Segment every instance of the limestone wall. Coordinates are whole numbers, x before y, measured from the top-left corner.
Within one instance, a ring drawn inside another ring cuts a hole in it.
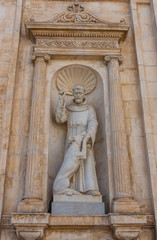
[[[89,1],[82,2],[86,10],[92,13],[104,21],[115,22],[125,19],[127,24],[130,26],[125,42],[120,44],[121,53],[124,58],[123,62],[120,66],[121,86],[124,110],[131,177],[134,198],[138,203],[142,214],[147,215],[153,215],[156,220],[157,206],[157,149],[156,145],[157,141],[157,33],[156,29],[157,25],[157,5],[155,0],[141,0],[119,1]],[[33,43],[26,36],[26,31],[24,22],[29,19],[37,21],[48,21],[65,11],[67,7],[72,1],[34,0],[14,0],[2,1],[0,3],[0,28],[2,33],[0,36],[0,95],[0,147],[1,151],[0,160],[0,212],[2,216],[2,226],[1,239],[17,239],[14,228],[10,221],[12,213],[16,212],[18,204],[22,199],[25,189],[25,181],[30,114],[31,109],[34,66],[30,58]],[[97,169],[100,190],[106,202],[107,213],[112,213],[112,204],[114,196],[113,164],[111,157],[111,150],[109,145],[108,128],[109,119],[108,84],[107,67],[103,62],[103,57],[82,57],[58,58],[51,59],[47,67],[46,82],[50,88],[47,98],[50,108],[46,107],[49,112],[49,140],[48,163],[43,164],[43,169],[49,167],[48,172],[43,176],[41,187],[44,193],[43,197],[46,203],[46,212],[50,211],[49,205],[52,198],[52,183],[62,162],[56,161],[58,156],[55,150],[59,144],[64,146],[65,132],[65,125],[61,129],[55,125],[53,117],[57,100],[57,89],[52,81],[55,73],[60,67],[70,64],[83,64],[91,67],[97,71],[101,77],[99,85],[101,89],[103,81],[105,92],[97,91],[105,101],[105,105],[98,109],[97,113],[101,122],[100,126],[106,130],[102,137],[100,128],[97,137],[97,142],[103,138],[103,151],[99,154],[99,146],[95,146],[95,151],[98,155],[101,154],[101,160],[98,158],[96,167]],[[81,228],[77,229],[68,227],[53,229],[53,223],[46,233],[44,239],[53,239],[57,240],[72,239],[99,239],[113,239],[112,230],[107,223],[104,231],[102,222],[98,228]],[[151,217],[151,224],[144,227],[140,240],[155,240],[154,230]],[[94,104],[96,109],[98,104],[102,104],[101,100],[94,96],[88,100]],[[61,161],[64,151],[63,146],[59,153]],[[57,136],[63,138],[56,141]],[[93,98],[99,103],[93,101]],[[102,172],[104,169],[104,176]]]
[[[0,51],[1,55],[0,60],[0,116],[0,196],[1,194],[0,203],[0,214],[3,214],[3,208],[5,200],[5,190],[4,192],[6,178],[8,174],[6,170],[7,166],[7,161],[9,157],[9,151],[8,153],[10,134],[10,129],[12,118],[13,104],[14,90],[16,74],[17,58],[18,54],[19,40],[20,28],[22,8],[22,1],[0,1],[0,27],[1,31],[0,42]],[[10,173],[9,177],[10,181],[10,187],[14,188],[12,184],[12,179],[14,179],[14,174]],[[12,159],[21,159],[15,153]],[[8,197],[11,198],[11,196]]]

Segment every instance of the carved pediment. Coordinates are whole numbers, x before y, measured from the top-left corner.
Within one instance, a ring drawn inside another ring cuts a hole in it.
[[[54,18],[48,21],[36,22],[35,20],[31,19],[25,22],[27,36],[32,40],[32,42],[36,43],[36,47],[44,47],[44,49],[51,49],[51,52],[58,51],[64,49],[74,51],[77,49],[80,51],[84,50],[91,51],[98,51],[101,55],[101,49],[108,52],[107,48],[108,49],[118,49],[120,42],[124,41],[129,28],[125,21],[121,21],[117,23],[112,23],[105,21],[99,19],[91,13],[85,11],[84,7],[76,2],[67,7],[67,11],[58,15]]]
[[[104,22],[97,18],[97,17],[90,13],[85,11],[83,5],[82,7],[79,3],[75,2],[75,3],[67,7],[67,11],[59,15],[53,19],[52,18],[52,22],[59,23],[93,23],[104,23]]]

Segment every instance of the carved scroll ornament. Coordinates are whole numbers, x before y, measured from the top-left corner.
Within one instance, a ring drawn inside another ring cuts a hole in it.
[[[82,7],[79,3],[75,2],[75,3],[67,7],[67,12],[61,14],[52,20],[53,22],[60,23],[68,22],[73,23],[103,23],[102,21],[97,18],[92,14],[84,11],[84,7]]]

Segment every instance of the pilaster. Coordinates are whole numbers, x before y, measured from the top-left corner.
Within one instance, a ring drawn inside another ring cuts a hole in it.
[[[119,69],[119,65],[123,60],[122,55],[107,55],[104,59],[106,64],[108,65],[109,89],[110,112],[111,126],[111,133],[112,151],[113,165],[115,192],[115,197],[113,205],[113,212],[140,212],[139,207],[136,201],[133,199],[131,181],[130,177],[129,160],[126,136],[125,121],[124,117],[123,102],[122,98],[120,78]]]
[[[45,208],[43,200],[42,185],[42,173],[43,175],[42,168],[43,162],[45,158],[45,152],[44,144],[46,132],[46,125],[45,127],[46,122],[44,120],[46,116],[44,115],[45,109],[45,85],[46,69],[47,61],[51,58],[46,54],[37,54],[39,55],[33,53],[31,58],[34,62],[34,77],[33,81],[32,100],[29,136],[28,144],[27,159],[26,175],[25,184],[25,194],[23,199],[18,206],[18,212],[43,212]]]

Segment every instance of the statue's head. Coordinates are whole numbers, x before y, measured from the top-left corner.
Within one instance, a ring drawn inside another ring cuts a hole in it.
[[[83,85],[79,84],[78,84],[74,86],[72,90],[73,90],[73,94],[75,103],[80,104],[84,102],[85,96],[85,90]]]

